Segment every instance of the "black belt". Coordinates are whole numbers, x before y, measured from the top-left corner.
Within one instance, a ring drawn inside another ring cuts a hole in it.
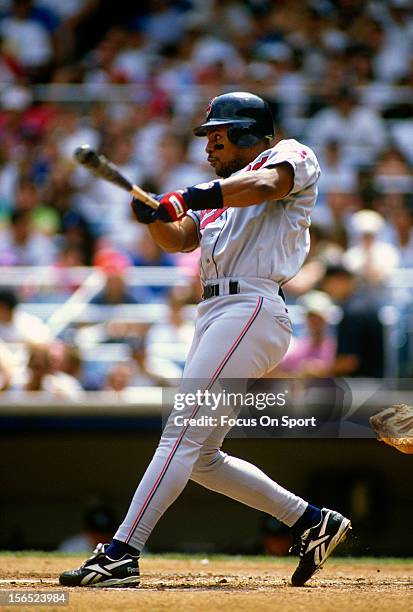
[[[208,285],[204,286],[203,291],[202,299],[205,300],[209,299],[213,297],[218,297],[220,294],[220,288],[218,283],[214,285]],[[229,281],[229,295],[232,295],[240,293],[240,289],[238,281]],[[280,286],[278,291],[278,295],[285,301],[285,296]]]

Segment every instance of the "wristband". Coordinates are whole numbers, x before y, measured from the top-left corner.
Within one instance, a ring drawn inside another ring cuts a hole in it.
[[[188,208],[195,211],[211,209],[219,209],[223,207],[223,199],[221,187],[219,180],[208,183],[204,183],[186,188],[182,195]]]

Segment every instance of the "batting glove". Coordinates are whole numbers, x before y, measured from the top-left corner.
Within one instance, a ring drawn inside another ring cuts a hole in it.
[[[157,212],[158,212],[162,221],[169,222],[179,221],[186,216],[187,210],[187,206],[182,192],[176,191],[178,192],[170,192],[165,194],[160,197],[160,206]]]
[[[183,196],[180,192],[172,192],[160,195],[151,194],[154,198],[160,202],[160,206],[156,211],[137,198],[133,198],[131,202],[131,207],[135,217],[140,223],[149,224],[156,221],[171,222],[177,221],[181,219],[186,215],[187,209]]]
[[[130,204],[133,214],[137,221],[143,224],[148,224],[152,223],[157,220],[156,215],[157,211],[153,209],[142,201],[136,198],[132,198]],[[151,194],[151,195],[157,199],[156,194]]]

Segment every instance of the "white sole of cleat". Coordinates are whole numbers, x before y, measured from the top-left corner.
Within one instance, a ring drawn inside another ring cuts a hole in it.
[[[96,584],[84,585],[93,588],[102,588],[109,587],[113,588],[132,587],[138,587],[140,584],[140,579],[137,577],[129,577],[122,579],[112,579],[95,583]]]

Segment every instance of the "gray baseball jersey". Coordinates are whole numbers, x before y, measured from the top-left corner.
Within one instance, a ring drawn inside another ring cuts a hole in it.
[[[271,279],[281,285],[294,276],[302,265],[308,253],[310,242],[309,236],[310,214],[317,197],[317,181],[320,175],[320,168],[314,152],[308,147],[293,139],[288,139],[263,152],[253,162],[231,176],[246,172],[266,168],[285,162],[290,163],[294,170],[294,185],[290,194],[281,200],[270,200],[254,206],[200,211],[189,211],[188,215],[196,222],[199,234],[201,247],[201,277],[203,282],[223,277],[244,278],[249,277]]]

